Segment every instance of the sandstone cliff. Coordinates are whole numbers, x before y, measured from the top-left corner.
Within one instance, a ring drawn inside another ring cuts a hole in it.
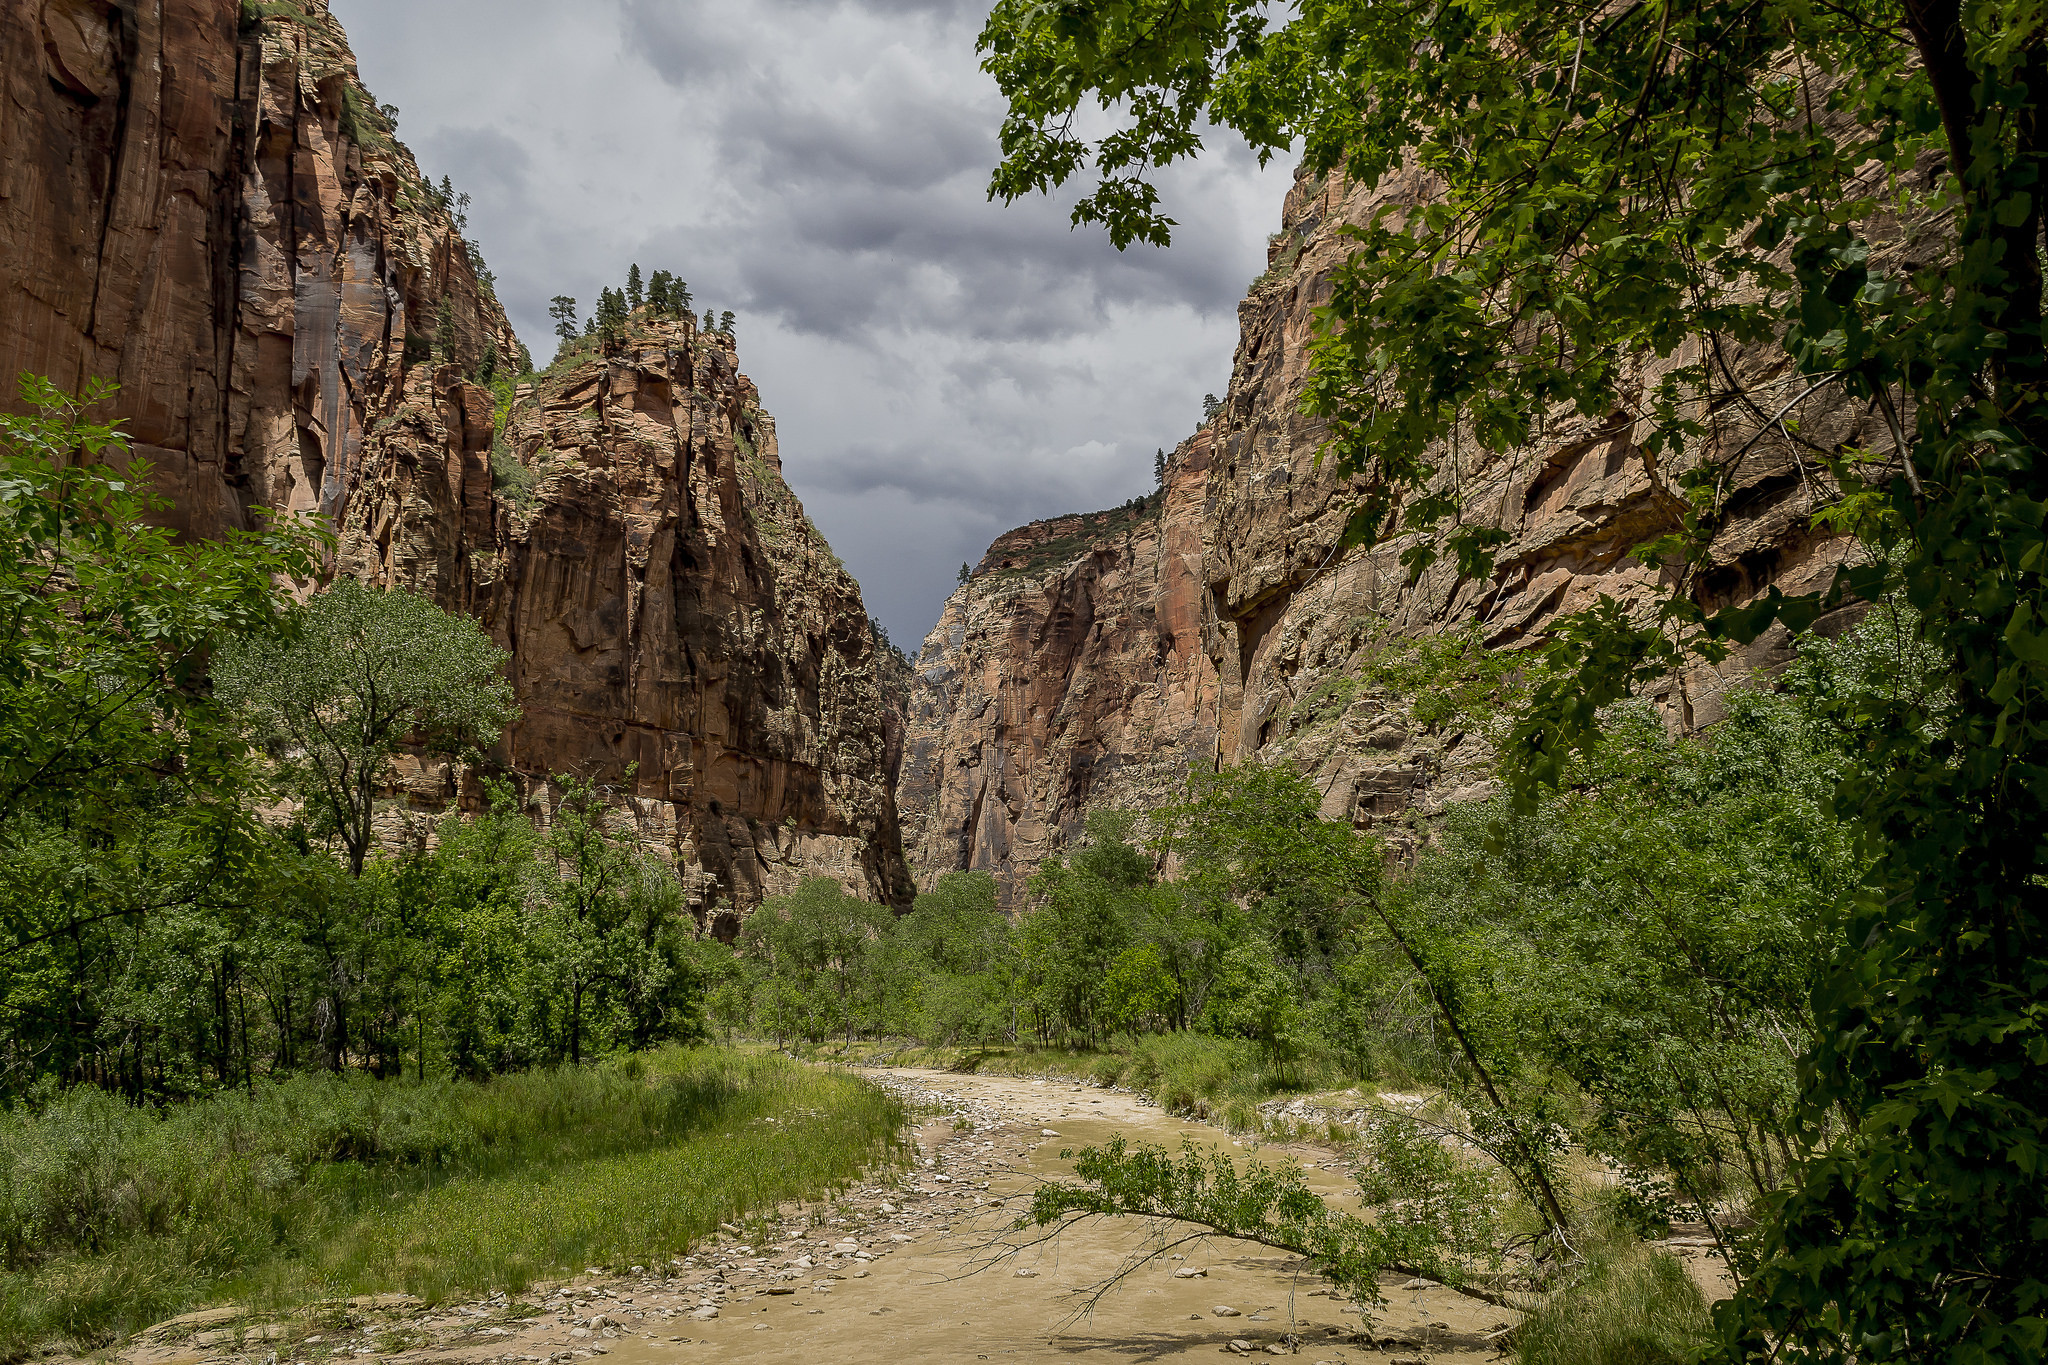
[[[203,535],[246,523],[250,506],[341,515],[367,429],[396,403],[407,371],[442,345],[440,360],[475,369],[488,354],[509,367],[519,347],[452,218],[357,77],[352,53],[323,4],[238,4],[233,0],[19,0],[0,9],[5,98],[0,100],[0,376],[35,371],[76,389],[95,376],[120,382],[116,411],[175,501],[184,525]]]
[[[566,773],[599,781],[632,806],[644,836],[672,850],[705,927],[731,938],[744,909],[810,875],[829,875],[874,900],[902,905],[910,895],[896,822],[885,661],[855,584],[783,481],[774,425],[737,363],[731,337],[641,315],[617,348],[582,347],[518,389],[501,424],[494,424],[489,393],[451,370],[416,370],[403,404],[371,433],[342,534],[343,569],[371,581],[413,585],[481,618],[508,653],[523,715],[498,759],[527,778]],[[455,795],[445,767],[417,774],[416,795],[426,804]]]
[[[343,530],[335,570],[419,588],[482,619],[509,652],[524,719],[496,758],[532,791],[550,773],[592,777],[632,804],[646,838],[675,853],[703,919],[823,872],[880,901],[907,898],[891,785],[896,752],[860,594],[781,480],[773,427],[726,339],[642,316],[611,355],[587,343],[500,410],[477,378],[514,369],[520,348],[450,197],[430,186],[359,79],[345,37],[321,0],[14,0],[0,9],[0,374],[42,372],[73,388],[107,377],[122,387],[110,406],[158,472],[182,528],[203,536],[250,523],[252,507],[324,514]],[[459,795],[441,769],[409,774],[413,803],[432,809]]]
[[[1445,450],[1437,463],[1509,537],[1490,579],[1467,580],[1442,561],[1411,583],[1400,559],[1412,535],[1366,550],[1339,543],[1362,484],[1317,465],[1327,430],[1301,410],[1314,312],[1347,248],[1337,229],[1418,188],[1398,182],[1372,195],[1342,181],[1300,177],[1288,196],[1266,270],[1240,305],[1241,336],[1223,408],[1173,454],[1162,511],[1124,533],[1071,517],[1007,534],[952,598],[919,655],[900,801],[911,860],[922,882],[956,867],[995,871],[1013,907],[1037,862],[1078,831],[1091,804],[1145,810],[1190,766],[1285,758],[1315,778],[1327,817],[1379,828],[1398,846],[1413,840],[1416,816],[1485,790],[1493,762],[1484,705],[1471,705],[1477,655],[1536,643],[1555,618],[1607,596],[1639,601],[1664,571],[1629,558],[1631,548],[1674,526],[1666,479],[1634,444],[1635,415],[1622,410],[1593,421],[1559,412],[1533,444],[1493,460]],[[1817,485],[1794,440],[1734,404],[1712,418],[1722,450],[1747,450],[1732,472],[1730,515],[1698,590],[1708,606],[1748,599],[1774,583],[1790,594],[1825,584],[1844,548],[1808,530]],[[1711,724],[1726,681],[1785,661],[1786,638],[1777,630],[1724,665],[1672,679],[1656,699],[1680,726]],[[1880,438],[1874,416],[1821,397],[1801,408],[1802,435],[1824,445]],[[1783,352],[1767,346],[1733,350],[1728,367],[1751,390],[1768,392],[1792,370]],[[1443,642],[1469,626],[1479,632],[1469,656]],[[1637,382],[1653,385],[1664,366],[1644,362]]]

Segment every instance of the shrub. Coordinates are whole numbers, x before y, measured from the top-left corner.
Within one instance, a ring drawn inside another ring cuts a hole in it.
[[[1705,1300],[1679,1261],[1671,1254],[1638,1245],[1595,1259],[1581,1278],[1551,1297],[1526,1320],[1519,1335],[1518,1358],[1522,1365],[1684,1365],[1707,1339],[1710,1321]]]

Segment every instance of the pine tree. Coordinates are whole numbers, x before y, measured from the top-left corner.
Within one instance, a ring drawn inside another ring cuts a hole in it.
[[[477,371],[477,382],[487,385],[496,377],[499,359],[498,347],[495,340],[487,340]]]
[[[957,580],[959,584],[966,584],[969,580],[971,576],[971,570],[969,564],[963,561],[960,567]]]
[[[1163,488],[1166,480],[1166,459],[1163,448],[1158,448],[1155,455],[1155,482],[1156,486]]]
[[[640,266],[635,262],[630,267],[625,290],[625,300],[627,308],[632,311],[637,311],[642,305],[644,300],[643,289],[643,279]]]
[[[578,335],[577,302],[572,296],[555,296],[551,301],[549,313],[555,324],[555,333],[564,344],[574,341]]]
[[[735,314],[730,311],[725,311],[720,315],[719,330],[729,337],[735,336]]]
[[[1203,419],[1205,423],[1213,419],[1222,406],[1220,400],[1213,394],[1205,394],[1203,401]]]
[[[647,303],[656,316],[666,316],[673,310],[672,292],[673,276],[665,270],[655,270],[648,279],[646,294]],[[632,282],[629,276],[629,291]]]
[[[702,329],[707,333],[716,331],[717,327],[715,314],[708,308],[703,316]]]
[[[687,315],[692,311],[693,303],[691,292],[686,282],[676,278],[673,284],[671,296],[674,307],[679,314]]]
[[[628,318],[627,296],[618,290],[606,288],[601,294],[595,319],[596,332],[607,346],[618,344],[623,340]]]

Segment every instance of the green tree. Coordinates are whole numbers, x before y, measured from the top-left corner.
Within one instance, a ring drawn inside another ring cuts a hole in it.
[[[630,265],[624,296],[626,306],[629,311],[637,311],[645,301],[642,273],[638,263]]]
[[[625,295],[619,291],[607,288],[601,294],[594,319],[595,333],[606,346],[616,346],[623,340],[628,319],[628,309]]]
[[[735,315],[730,311],[722,312],[719,318],[718,330],[726,336],[731,337],[735,335]]]
[[[232,1047],[232,1030],[203,1003],[231,993],[246,961],[241,930],[268,869],[270,844],[249,811],[249,778],[240,731],[203,688],[206,656],[239,637],[277,630],[287,604],[276,584],[312,572],[323,540],[309,528],[288,523],[186,544],[157,520],[170,508],[116,426],[88,421],[88,412],[114,394],[104,383],[72,397],[42,378],[22,377],[20,414],[0,414],[0,1021],[0,1088],[17,1095],[44,1078],[94,1082],[134,1095],[175,1093],[247,1073],[247,1054]]]
[[[26,415],[0,414],[0,828],[24,816],[59,817],[69,826],[117,830],[124,804],[173,775],[207,768],[233,758],[237,740],[200,685],[209,652],[238,637],[274,631],[287,614],[276,582],[311,573],[323,541],[312,528],[283,523],[188,544],[156,521],[171,505],[152,491],[152,467],[127,457],[127,439],[113,426],[88,422],[85,414],[113,396],[113,386],[97,383],[76,398],[35,376],[23,376],[20,391]]]
[[[2039,624],[2048,614],[2048,346],[2040,253],[2048,105],[2048,19],[2030,6],[1893,0],[1854,7],[1667,0],[1614,10],[1485,1],[1446,11],[1320,0],[1271,19],[1257,0],[998,3],[982,36],[988,66],[1011,103],[993,192],[1012,198],[1094,173],[1074,218],[1107,224],[1117,243],[1170,237],[1148,173],[1200,149],[1202,120],[1216,119],[1269,155],[1301,140],[1310,170],[1376,188],[1418,170],[1428,188],[1349,231],[1357,250],[1333,276],[1308,403],[1332,424],[1337,469],[1367,478],[1353,527],[1361,539],[1413,531],[1412,571],[1449,552],[1462,576],[1485,577],[1504,532],[1466,508],[1457,473],[1435,463],[1454,435],[1496,453],[1527,443],[1550,411],[1634,414],[1637,446],[1671,501],[1671,533],[1646,551],[1673,568],[1654,614],[1602,602],[1555,631],[1559,676],[1541,685],[1510,739],[1524,804],[1591,738],[1601,708],[1692,658],[1714,658],[1778,620],[1799,628],[1826,603],[1769,593],[1752,608],[1713,610],[1703,574],[1736,463],[1807,396],[1831,386],[1874,413],[1890,440],[1812,451],[1842,492],[1826,519],[1876,550],[1835,584],[1869,601],[1903,589],[1955,689],[1947,711],[1871,703],[1865,744],[1837,799],[1859,815],[1875,859],[1870,887],[1844,903],[1805,1087],[1806,1153],[1741,1300],[1719,1317],[1733,1352],[1827,1358],[2029,1360],[2048,1336],[2039,1230],[2048,1220],[2038,1157],[2048,1130],[2048,968],[2040,880],[2048,836],[2048,655]],[[1801,386],[1786,396],[1752,390],[1727,362],[1732,348],[1782,341]],[[1086,99],[1111,112],[1109,132],[1089,143],[1073,116]],[[1637,393],[1637,357],[1669,357],[1665,378]],[[1892,254],[1904,232],[1929,245]]]
[[[577,301],[571,296],[555,296],[551,301],[549,316],[553,320],[555,333],[563,346],[575,341],[579,334],[577,315]]]
[[[316,833],[339,838],[351,875],[360,876],[373,840],[376,800],[396,780],[395,757],[411,742],[427,753],[451,754],[492,744],[516,715],[511,687],[499,674],[506,657],[473,621],[444,612],[422,596],[405,590],[380,590],[343,578],[293,612],[286,637],[236,639],[220,650],[213,674],[218,695],[269,740],[280,786],[302,804]]]
[[[592,1047],[645,1047],[659,1041],[689,1041],[702,1037],[703,984],[693,963],[679,885],[667,864],[637,846],[636,832],[619,827],[620,813],[594,784],[581,779],[561,778],[562,798],[554,811],[544,844],[549,872],[542,892],[549,912],[539,936],[548,945],[566,1007],[566,1052],[571,1064],[579,1064]]]
[[[779,1027],[801,1032],[813,1042],[842,1029],[850,1040],[865,996],[876,985],[870,973],[877,947],[894,921],[889,909],[854,897],[831,877],[807,878],[791,895],[765,900],[748,920],[740,939],[741,952],[763,965],[775,995],[774,1007]]]

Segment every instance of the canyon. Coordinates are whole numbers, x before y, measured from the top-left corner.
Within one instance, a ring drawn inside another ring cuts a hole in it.
[[[906,679],[873,630],[858,589],[783,479],[775,428],[728,335],[641,309],[618,338],[578,340],[535,376],[449,187],[431,185],[358,75],[345,35],[321,2],[38,0],[0,14],[7,91],[0,124],[0,370],[120,384],[108,407],[155,470],[179,529],[200,537],[255,525],[259,508],[326,517],[339,531],[330,571],[415,590],[479,620],[508,654],[523,718],[488,758],[543,810],[552,775],[597,781],[679,868],[700,927],[730,939],[747,909],[815,874],[898,908],[945,871],[989,871],[1012,912],[1026,906],[1035,869],[1081,837],[1093,809],[1155,810],[1194,772],[1249,760],[1292,763],[1315,780],[1325,817],[1380,831],[1396,855],[1414,846],[1432,812],[1490,791],[1496,726],[1483,696],[1445,707],[1482,655],[1540,644],[1552,622],[1605,596],[1639,603],[1674,571],[1631,553],[1676,523],[1673,481],[1636,443],[1636,414],[1557,412],[1528,446],[1500,455],[1440,451],[1438,476],[1507,536],[1490,576],[1466,578],[1446,559],[1412,576],[1401,562],[1418,533],[1354,545],[1343,534],[1363,485],[1321,461],[1328,430],[1301,409],[1316,311],[1348,249],[1342,227],[1423,192],[1411,177],[1369,191],[1336,177],[1296,176],[1264,272],[1242,300],[1231,384],[1218,410],[1172,452],[1158,490],[1120,510],[1040,521],[1003,535],[949,600]],[[1838,447],[1870,436],[1871,414],[1825,394],[1800,407],[1801,440],[1735,405],[1706,416],[1719,448],[1738,448],[1726,519],[1690,590],[1710,607],[1824,584],[1846,550],[1809,526],[1819,492],[1800,441]],[[1712,724],[1723,687],[1790,657],[1781,629],[1721,664],[1674,677],[1651,700],[1681,729]],[[477,775],[421,760],[407,765],[394,820],[479,800]],[[1740,386],[1763,393],[1792,374],[1781,349],[1753,344],[1724,359]],[[1690,356],[1639,362],[1639,390]]]
[[[1032,872],[1083,837],[1091,810],[1150,811],[1179,792],[1188,773],[1248,761],[1293,764],[1316,783],[1323,817],[1378,832],[1396,857],[1414,849],[1435,812],[1492,791],[1498,713],[1482,696],[1447,706],[1445,697],[1483,688],[1481,657],[1540,644],[1554,621],[1607,597],[1634,605],[1672,581],[1673,567],[1632,553],[1676,525],[1680,502],[1670,473],[1636,444],[1637,414],[1557,412],[1530,445],[1500,455],[1438,450],[1432,492],[1460,486],[1467,506],[1507,535],[1490,576],[1467,579],[1447,557],[1412,576],[1402,562],[1421,532],[1352,545],[1344,532],[1365,485],[1322,461],[1329,428],[1302,409],[1317,311],[1349,249],[1342,228],[1424,193],[1412,175],[1374,189],[1300,173],[1287,197],[1267,268],[1239,304],[1240,339],[1221,407],[1170,455],[1161,486],[1140,508],[1038,522],[1002,536],[951,597],[916,659],[899,801],[909,858],[921,887],[948,871],[989,871],[1012,910],[1027,905]],[[1688,589],[1707,607],[1824,588],[1849,548],[1809,523],[1822,495],[1803,445],[1889,444],[1876,413],[1830,394],[1800,404],[1800,437],[1737,404],[1705,415],[1712,452],[1732,453],[1725,519]],[[1649,699],[1680,730],[1712,725],[1723,688],[1790,661],[1790,637],[1779,626],[1723,662],[1670,678]],[[1723,359],[1734,384],[1758,394],[1790,380],[1791,359],[1768,344],[1733,347]],[[1696,354],[1696,340],[1668,358],[1641,358],[1633,378],[1640,393]],[[1823,634],[1845,627],[1859,612],[1852,606],[1818,622]]]
[[[595,781],[677,865],[699,926],[730,939],[747,908],[816,874],[879,902],[908,903],[892,793],[899,731],[882,693],[885,665],[858,590],[782,480],[774,428],[728,337],[641,313],[617,344],[586,343],[504,397],[505,377],[529,368],[450,187],[430,184],[361,80],[343,31],[322,2],[32,0],[0,10],[0,372],[45,374],[75,392],[100,379],[120,386],[94,416],[119,420],[171,504],[171,524],[197,537],[257,525],[260,509],[325,517],[340,533],[329,571],[416,590],[477,618],[508,654],[523,718],[489,758],[544,816],[553,775]],[[479,799],[476,775],[413,761],[393,819]]]

